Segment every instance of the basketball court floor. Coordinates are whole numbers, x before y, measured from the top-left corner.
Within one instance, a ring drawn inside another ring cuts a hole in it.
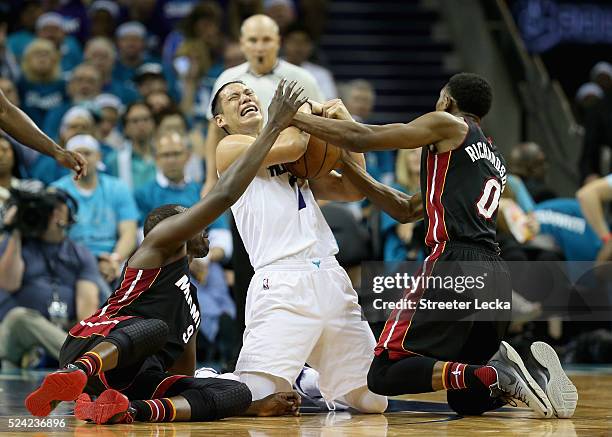
[[[405,396],[391,399],[388,413],[381,415],[361,415],[348,412],[321,412],[314,406],[303,405],[301,417],[260,418],[241,417],[210,423],[164,423],[160,424],[138,423],[127,425],[94,425],[76,420],[70,415],[74,403],[63,403],[56,409],[45,427],[35,427],[36,423],[22,404],[26,395],[39,384],[44,373],[19,371],[0,373],[0,435],[25,435],[48,436],[73,435],[81,437],[144,436],[158,437],[217,436],[282,437],[355,436],[374,437],[397,436],[472,436],[476,435],[543,436],[591,436],[612,435],[612,367],[575,367],[569,374],[579,390],[578,406],[574,418],[562,420],[557,419],[545,420],[537,419],[528,408],[507,407],[479,418],[462,418],[450,411],[444,401],[444,393]]]

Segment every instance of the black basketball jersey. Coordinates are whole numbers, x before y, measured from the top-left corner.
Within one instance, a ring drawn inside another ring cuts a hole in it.
[[[461,241],[482,244],[496,249],[496,224],[498,204],[506,182],[506,172],[505,161],[495,146],[484,134],[478,124],[465,118],[469,130],[462,144],[457,149],[443,153],[434,153],[432,145],[424,147],[421,159],[421,190],[422,194],[425,230],[425,244],[431,248],[448,241]]]
[[[127,266],[124,270],[120,286],[94,315],[73,327],[70,334],[76,337],[88,337],[94,334],[107,335],[119,322],[134,317],[163,320],[169,327],[168,341],[158,354],[168,367],[181,356],[190,338],[197,333],[201,320],[196,288],[190,283],[188,258],[185,257],[160,268],[150,269],[136,269]]]

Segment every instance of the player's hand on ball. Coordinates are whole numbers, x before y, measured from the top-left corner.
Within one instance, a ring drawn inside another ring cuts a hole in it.
[[[344,104],[341,99],[333,99],[328,101],[323,104],[323,114],[326,118],[342,120],[347,120],[354,121],[348,110]]]
[[[280,82],[268,109],[268,116],[269,122],[283,129],[289,126],[295,114],[302,105],[308,101],[307,97],[299,97],[303,91],[302,87],[295,89],[297,82],[293,81],[286,86],[286,80],[282,79]]]

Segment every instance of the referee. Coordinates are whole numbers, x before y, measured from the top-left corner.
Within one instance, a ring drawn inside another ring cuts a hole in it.
[[[260,100],[263,117],[267,117],[267,110],[279,82],[283,78],[289,81],[295,80],[304,90],[303,95],[318,102],[324,101],[323,95],[313,76],[306,70],[280,59],[278,55],[280,44],[279,28],[273,19],[265,15],[253,15],[242,22],[240,44],[247,62],[225,70],[218,78],[213,86],[212,97],[225,84],[231,81],[240,80],[253,90]],[[233,291],[236,304],[240,339],[245,327],[245,305],[248,286],[254,273],[242,241],[232,220],[233,251],[232,260],[235,276]],[[210,191],[218,179],[216,167],[216,147],[225,134],[216,124],[212,114],[212,108],[209,104],[207,115],[209,122],[206,143],[206,182],[202,191],[202,195]]]

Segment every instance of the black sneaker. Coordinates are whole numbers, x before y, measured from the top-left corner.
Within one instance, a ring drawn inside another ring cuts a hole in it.
[[[576,388],[563,369],[557,354],[553,347],[543,342],[534,342],[530,347],[530,353],[525,363],[528,370],[538,384],[546,394],[550,401],[555,415],[560,418],[568,418],[573,416],[577,405],[578,397],[578,393]]]
[[[519,400],[527,405],[540,417],[545,418],[549,418],[553,416],[553,409],[550,401],[546,395],[528,371],[520,356],[513,347],[503,340],[498,351],[487,364],[496,370],[498,377],[497,382],[490,386],[491,392],[491,396],[504,398],[506,400]]]

